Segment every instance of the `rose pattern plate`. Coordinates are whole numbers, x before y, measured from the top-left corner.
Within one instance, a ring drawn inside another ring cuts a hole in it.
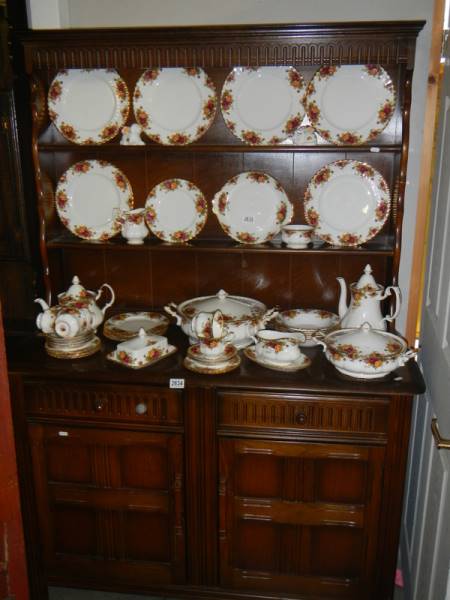
[[[104,336],[115,341],[125,341],[137,336],[141,327],[147,335],[159,335],[163,336],[165,334],[169,324],[169,320],[166,316],[159,313],[146,311],[140,311],[138,312],[132,312],[122,313],[112,316],[104,323],[103,330]]]
[[[153,188],[146,199],[145,210],[145,218],[149,228],[159,239],[171,243],[183,243],[197,236],[204,226],[206,221],[208,212],[206,199],[201,191],[192,182],[181,179],[170,179],[162,182]]]
[[[357,246],[371,239],[381,230],[389,215],[391,203],[389,190],[386,182],[380,173],[368,164],[354,160],[338,160],[325,166],[315,173],[308,184],[304,197],[304,208],[306,221],[315,228],[315,235],[331,245],[338,246]]]
[[[148,69],[142,74],[135,87],[133,98],[134,113],[137,122],[151,140],[164,145],[186,145],[198,140],[210,127],[214,119],[217,106],[217,97],[214,84],[204,70],[197,67],[191,68],[162,68]]]
[[[395,110],[396,104],[396,95],[393,83],[389,75],[379,64],[362,65],[322,66],[314,75],[307,87],[304,100],[306,113],[311,124],[320,136],[329,142],[339,145],[354,145],[363,144],[376,138],[388,124]]]
[[[122,212],[133,208],[133,194],[131,186],[125,175],[113,165],[105,161],[93,160],[85,160],[76,163],[63,173],[58,182],[55,194],[55,204],[61,222],[73,233],[77,236],[84,239],[105,241],[120,232],[121,227],[120,218]]]
[[[59,71],[50,86],[48,94],[48,104],[49,116],[62,135],[72,142],[85,145],[92,144],[103,144],[116,136],[127,119],[129,111],[129,92],[125,82],[114,69],[71,69]]]
[[[224,121],[231,132],[247,144],[256,145],[265,145],[280,144],[295,133],[304,116],[302,97],[304,87],[303,78],[294,67],[271,66],[269,67],[235,67],[226,78],[221,92],[221,108]]]
[[[249,171],[234,176],[216,193],[213,199],[213,211],[217,216],[220,224],[225,233],[238,242],[246,244],[260,244],[272,239],[280,232],[281,228],[292,220],[293,214],[293,207],[281,185],[272,177],[265,173],[257,171]]]

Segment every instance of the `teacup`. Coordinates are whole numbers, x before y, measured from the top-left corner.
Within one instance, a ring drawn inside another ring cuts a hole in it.
[[[213,339],[217,340],[222,338],[225,333],[223,313],[219,310],[217,310],[213,313],[205,312],[200,312],[192,318],[191,324],[191,328],[195,336],[200,339]]]
[[[224,354],[227,343],[221,339],[201,339],[199,346],[200,354],[207,358],[214,358]]]
[[[305,341],[305,337],[303,333],[289,333],[270,330],[260,330],[253,338],[255,342],[255,353],[258,358],[271,362],[288,363],[298,360],[302,355],[299,344]]]
[[[313,226],[305,225],[297,225],[287,225],[282,228],[282,241],[290,248],[297,249],[306,248],[309,242],[311,242],[314,230]]]
[[[54,330],[57,335],[63,338],[72,338],[93,329],[93,314],[86,308],[79,308],[69,307],[60,311],[54,322]]]
[[[138,245],[144,243],[144,239],[150,233],[146,225],[144,216],[145,212],[143,208],[138,208],[130,211],[123,212],[119,219],[121,223],[122,229],[121,228],[122,235],[127,241],[128,244]]]

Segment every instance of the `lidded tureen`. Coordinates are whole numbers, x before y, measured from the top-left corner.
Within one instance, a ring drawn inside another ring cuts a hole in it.
[[[199,313],[213,313],[220,310],[222,314],[227,334],[223,341],[231,342],[237,347],[242,348],[252,344],[252,336],[259,330],[264,328],[266,323],[278,312],[274,309],[268,310],[262,302],[251,298],[231,295],[221,289],[217,294],[187,300],[177,305],[173,303],[166,306],[165,310],[176,318],[177,323],[190,338],[191,344],[198,341],[196,333],[192,330],[192,319]]]
[[[343,329],[334,331],[325,336],[323,340],[317,338],[317,342],[323,346],[328,359],[341,373],[355,378],[372,379],[382,377],[399,367],[403,366],[407,361],[415,355],[415,351],[408,348],[407,341],[400,336],[380,330],[373,329],[369,323],[364,323],[361,327]]]
[[[367,264],[359,280],[349,285],[351,296],[350,306],[347,306],[347,286],[345,280],[341,277],[337,278],[341,289],[339,303],[339,316],[341,320],[341,327],[345,328],[354,327],[359,327],[366,322],[376,329],[386,329],[386,322],[391,322],[396,318],[399,312],[401,303],[401,294],[400,289],[396,286],[388,286],[386,289],[381,285],[376,282],[372,274],[372,270],[371,265]],[[396,308],[390,316],[383,317],[381,310],[381,301],[385,300],[393,292],[396,297]]]

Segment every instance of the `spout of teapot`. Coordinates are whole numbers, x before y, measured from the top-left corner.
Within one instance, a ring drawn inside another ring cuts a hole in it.
[[[340,295],[338,307],[338,314],[340,319],[342,320],[348,310],[347,299],[347,288],[345,280],[341,277],[337,277],[337,280],[340,286]]]
[[[37,298],[33,301],[36,303],[39,303],[44,311],[49,309],[49,305],[41,298]]]

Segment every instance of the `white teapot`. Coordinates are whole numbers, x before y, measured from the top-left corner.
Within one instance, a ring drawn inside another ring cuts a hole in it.
[[[58,294],[58,301],[60,305],[65,308],[88,309],[92,315],[92,327],[95,331],[103,321],[106,310],[115,302],[115,295],[113,290],[109,284],[103,283],[96,292],[87,290],[82,286],[78,277],[74,276],[72,280],[72,284],[66,292]],[[108,289],[112,299],[101,308],[98,306],[96,301],[101,297],[104,289]]]
[[[350,284],[351,299],[349,307],[347,304],[347,288],[345,280],[341,277],[336,278],[341,287],[338,311],[342,328],[355,328],[359,327],[365,323],[369,323],[373,329],[386,330],[386,322],[391,322],[396,318],[399,312],[401,304],[401,294],[400,289],[396,286],[388,286],[385,291],[383,286],[377,284],[372,274],[372,267],[368,264],[358,282]],[[393,292],[396,297],[396,304],[395,309],[391,315],[383,317],[380,304],[382,300],[386,299]]]

